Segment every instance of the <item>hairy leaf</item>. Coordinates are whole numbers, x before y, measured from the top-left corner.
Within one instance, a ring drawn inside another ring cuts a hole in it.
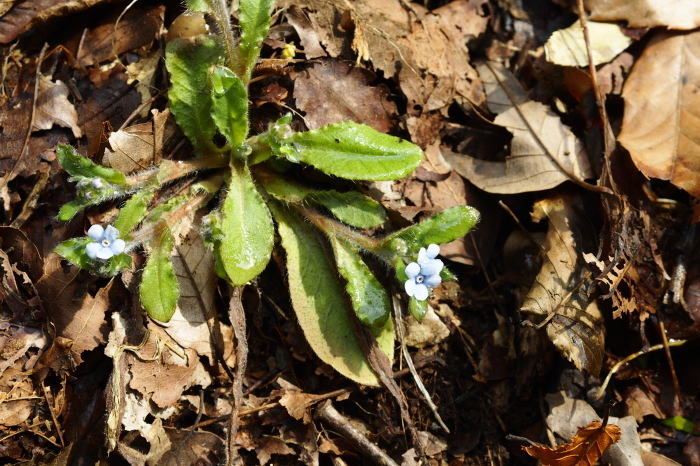
[[[210,66],[220,63],[223,57],[224,50],[219,37],[207,35],[200,35],[190,38],[182,38],[171,41],[166,45],[166,66],[171,76],[172,86],[168,93],[170,104],[170,109],[176,121],[195,149],[197,154],[201,155],[219,150],[212,141],[217,129],[212,116],[212,100],[209,96],[210,92],[208,70]]]
[[[425,247],[430,244],[443,244],[462,237],[468,233],[479,221],[480,215],[476,209],[468,206],[455,206],[435,215],[421,222],[387,236],[380,244],[380,248],[390,248],[399,253],[410,255],[416,254],[421,247]]]
[[[119,214],[113,225],[119,231],[122,238],[125,239],[129,237],[131,232],[137,225],[143,221],[147,211],[149,202],[153,197],[156,192],[152,189],[142,189],[132,196],[119,211]]]
[[[168,322],[175,311],[179,293],[179,287],[171,256],[175,239],[166,223],[162,221],[163,227],[160,233],[150,242],[151,250],[143,274],[139,289],[141,302],[150,317],[163,322]]]
[[[336,264],[340,273],[347,282],[346,291],[349,296],[353,308],[357,316],[364,323],[376,327],[384,326],[390,314],[390,302],[386,291],[370,270],[361,257],[357,249],[333,235],[330,238],[336,260]]]
[[[286,256],[289,287],[293,306],[299,322],[308,342],[319,358],[347,377],[359,383],[378,386],[378,379],[364,355],[354,329],[337,272],[327,256],[317,234],[313,227],[293,213],[277,207],[274,211]],[[392,360],[394,337],[391,319],[388,319],[384,327],[374,331],[380,349]]]
[[[239,4],[239,19],[241,30],[241,38],[238,51],[244,68],[245,82],[248,81],[256,60],[259,55],[262,42],[267,35],[270,23],[270,12],[276,0],[241,0]]]
[[[222,209],[223,217],[220,227],[225,237],[221,240],[219,252],[225,270],[232,284],[238,286],[245,284],[262,272],[269,261],[272,250],[274,237],[274,228],[269,210],[257,190],[249,171],[240,161],[234,160],[231,164],[231,179],[225,202]]]
[[[126,179],[125,175],[113,169],[96,164],[89,159],[78,154],[72,146],[68,145],[59,144],[56,150],[56,154],[60,163],[65,171],[74,177],[93,178],[100,178],[105,181],[119,185],[126,185]]]
[[[355,191],[343,192],[338,192],[333,190],[319,192],[310,196],[310,200],[322,205],[331,211],[332,214],[339,220],[345,223],[358,228],[371,228],[376,227],[385,222],[387,218],[386,213],[382,205],[367,196]]]
[[[287,150],[277,154],[285,157],[294,162],[302,162],[313,166],[327,174],[353,180],[395,180],[408,175],[416,168],[422,159],[423,153],[419,147],[403,139],[378,132],[370,127],[352,122],[345,122],[329,125],[312,131],[296,133],[287,140]]]
[[[229,69],[222,66],[215,66],[211,72],[210,76],[212,91],[211,97],[213,102],[212,115],[213,119],[218,129],[228,140],[232,147],[239,147],[246,138],[248,130],[248,98],[246,88],[240,79]]]

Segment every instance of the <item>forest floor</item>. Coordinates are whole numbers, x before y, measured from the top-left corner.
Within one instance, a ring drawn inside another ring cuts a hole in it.
[[[694,0],[673,3],[586,0],[590,45],[584,44],[576,1],[467,0],[411,2],[407,0],[279,0],[249,91],[251,132],[260,133],[290,111],[299,129],[313,129],[349,119],[409,140],[425,151],[423,163],[406,179],[355,185],[390,211],[388,223],[373,233],[379,236],[458,205],[471,205],[481,212],[480,224],[464,238],[442,246],[441,257],[457,278],[434,289],[429,299],[431,311],[421,323],[404,316],[406,345],[439,419],[410,373],[397,341],[393,370],[410,418],[408,423],[389,389],[357,385],[321,361],[309,346],[291,308],[283,250],[277,247],[265,272],[241,290],[249,355],[238,406],[232,388],[238,356],[229,310],[232,287],[210,275],[203,321],[174,320],[166,327],[147,317],[136,295],[144,254],[133,250],[134,267],[113,278],[100,278],[67,263],[52,251],[57,244],[114,218],[119,202],[85,210],[68,223],[56,220],[60,209],[76,192],[56,157],[57,144],[69,144],[93,161],[130,173],[171,160],[191,160],[192,148],[169,113],[164,51],[184,6],[175,1],[128,4],[104,1],[20,0],[0,3],[1,82],[0,91],[0,409],[0,462],[31,464],[221,464],[373,464],[535,464],[537,455],[549,464],[593,464],[606,449],[603,461],[617,465],[700,464],[700,268],[697,227],[700,207],[700,10]],[[310,170],[301,175],[341,190],[349,187]],[[186,365],[176,361],[185,350],[191,357]],[[587,51],[595,58],[592,80]],[[593,448],[584,452],[586,431]],[[238,429],[233,443],[226,432]]]

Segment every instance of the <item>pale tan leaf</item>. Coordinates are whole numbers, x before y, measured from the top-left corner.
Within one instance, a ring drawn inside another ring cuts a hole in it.
[[[570,66],[583,67],[588,66],[588,55],[580,21],[578,20],[567,28],[554,31],[544,46],[546,56],[548,61],[562,66]],[[591,42],[591,52],[594,64],[598,65],[609,62],[628,47],[632,43],[632,39],[625,35],[617,24],[588,21],[587,25]]]
[[[215,302],[216,276],[214,270],[214,257],[212,251],[204,245],[204,240],[190,219],[186,218],[182,221],[175,234],[176,244],[173,262],[180,289],[180,296],[175,313],[169,322],[163,325],[167,333],[183,348],[192,348],[201,356],[208,357],[211,364],[215,364],[215,352],[214,345],[218,345],[220,354],[225,356],[223,342],[216,317]]]
[[[536,220],[549,219],[549,227],[543,248],[544,258],[542,266],[520,309],[521,312],[541,317],[538,322],[547,320],[546,329],[547,335],[561,353],[579,369],[584,369],[597,376],[601,370],[604,352],[604,325],[603,318],[595,299],[590,297],[587,292],[593,282],[581,256],[581,251],[593,248],[585,242],[594,236],[594,232],[588,232],[587,215],[577,207],[575,200],[568,197],[560,197],[553,199],[545,199],[535,204],[533,216]]]
[[[39,93],[36,102],[36,110],[32,130],[50,130],[54,124],[64,127],[70,128],[76,138],[82,137],[82,132],[78,125],[78,116],[77,111],[73,105],[68,99],[69,89],[62,81],[51,82],[51,78],[42,75],[40,78],[39,89]]]
[[[513,135],[511,143],[511,155],[503,162],[484,161],[443,150],[443,156],[459,173],[481,189],[491,193],[510,194],[550,189],[573,178],[580,180],[594,176],[583,145],[568,127],[545,105],[531,100],[516,78],[507,70],[495,64],[479,65],[478,70],[486,88],[488,108],[498,115],[493,123],[506,127]]]
[[[105,153],[102,162],[104,165],[115,169],[123,173],[128,174],[145,170],[153,166],[155,161],[155,143],[153,131],[153,122],[149,122],[135,125],[122,130],[111,133],[108,140],[110,146],[105,148]]]
[[[618,139],[629,152],[636,165],[646,176],[666,180],[696,196],[700,194],[700,30],[687,33],[660,31],[652,39],[635,65],[624,87],[622,95],[625,101],[625,109],[622,129]]]
[[[585,8],[590,11],[591,19],[599,21],[626,21],[630,27],[655,27],[664,26],[670,29],[679,29],[684,30],[693,29],[700,26],[700,3],[696,0],[584,0]]]

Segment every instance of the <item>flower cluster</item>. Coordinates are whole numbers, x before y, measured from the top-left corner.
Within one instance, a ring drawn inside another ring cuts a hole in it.
[[[439,245],[434,244],[430,244],[427,249],[422,247],[419,252],[417,262],[412,262],[407,265],[405,271],[408,279],[405,283],[405,289],[408,295],[415,298],[420,301],[426,300],[429,294],[429,288],[433,288],[439,285],[441,281],[440,273],[444,266],[443,262],[436,258],[440,251]]]
[[[95,242],[88,243],[86,247],[86,254],[92,259],[98,259],[105,261],[115,255],[121,254],[125,249],[126,244],[124,240],[118,238],[120,233],[117,229],[110,225],[105,229],[100,225],[91,225],[87,235]]]

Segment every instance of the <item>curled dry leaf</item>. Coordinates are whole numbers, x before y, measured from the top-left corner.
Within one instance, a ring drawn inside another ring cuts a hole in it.
[[[522,313],[539,316],[542,323],[546,322],[547,335],[561,353],[571,361],[580,370],[584,369],[597,376],[601,370],[604,352],[604,324],[602,314],[597,305],[596,300],[588,295],[588,290],[592,284],[592,278],[581,256],[581,250],[591,250],[593,246],[585,242],[596,236],[593,232],[588,232],[587,216],[573,198],[565,197],[553,199],[546,199],[535,204],[533,216],[536,220],[549,219],[549,227],[543,248],[544,258],[542,266],[520,310]]]
[[[547,60],[552,63],[563,66],[588,67],[588,55],[580,20],[576,22],[567,28],[555,31],[544,46]],[[591,42],[591,52],[594,64],[598,65],[609,62],[625,49],[632,43],[632,39],[625,35],[617,24],[588,21],[587,25]]]
[[[443,150],[443,155],[455,170],[482,190],[499,194],[512,194],[550,189],[572,178],[582,180],[593,176],[584,146],[567,126],[544,104],[530,100],[522,86],[508,70],[492,63],[477,67],[486,88],[488,108],[498,115],[493,123],[506,127],[513,135],[511,143],[511,155],[503,162],[485,161]]]
[[[624,87],[622,95],[625,101],[625,109],[622,129],[618,139],[629,152],[637,167],[647,176],[666,180],[696,196],[700,195],[700,106],[700,30],[687,33],[660,31],[652,39],[635,65]]]
[[[593,421],[586,427],[581,427],[570,443],[560,445],[553,449],[548,447],[540,446],[522,447],[531,456],[540,459],[543,465],[566,466],[570,465],[593,466],[607,449],[620,439],[620,428],[613,424],[602,425],[600,421]]]
[[[39,89],[39,93],[36,103],[36,110],[33,127],[33,131],[40,130],[48,130],[52,128],[54,124],[64,127],[70,128],[76,138],[82,137],[82,132],[78,125],[78,116],[77,111],[73,105],[68,99],[69,89],[63,82],[59,80],[52,82],[50,78],[42,75],[40,78]]]
[[[655,27],[664,26],[670,29],[679,29],[684,30],[693,29],[700,26],[700,3],[695,0],[584,0],[585,8],[590,11],[591,19],[599,21],[626,21],[630,27]]]

